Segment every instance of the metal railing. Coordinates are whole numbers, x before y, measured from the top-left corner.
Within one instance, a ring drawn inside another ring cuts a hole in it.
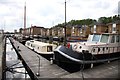
[[[6,37],[3,37],[2,35],[2,44],[1,42],[3,50],[2,55],[2,80],[6,80],[6,72],[5,74],[6,66]]]

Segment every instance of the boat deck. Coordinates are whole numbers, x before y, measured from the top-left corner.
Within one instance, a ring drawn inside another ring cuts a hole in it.
[[[36,79],[43,78],[84,78],[82,77],[87,78],[118,78],[119,74],[119,63],[118,59],[117,61],[114,61],[108,64],[109,63],[105,63],[98,66],[96,66],[91,69],[85,69],[82,74],[82,71],[74,72],[75,73],[70,73],[61,68],[54,64],[51,65],[49,61],[41,56],[37,54],[33,51],[29,49],[17,41],[16,41],[12,39],[11,39],[13,43],[15,49],[17,50],[18,45],[20,50],[21,51],[17,51],[19,52],[17,53],[20,58],[21,56],[22,62],[23,60],[24,65],[28,72],[32,77],[32,78]],[[36,76],[37,71],[38,73],[39,60],[38,55],[40,58],[40,76]]]

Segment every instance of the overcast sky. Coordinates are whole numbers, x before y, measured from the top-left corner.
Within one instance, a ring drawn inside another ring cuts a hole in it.
[[[27,27],[30,27],[32,25],[41,26],[47,28],[49,28],[53,26],[58,24],[59,23],[63,23],[64,21],[64,4],[65,0],[0,0],[0,29],[5,29],[5,31],[14,31],[14,29],[20,30],[19,29],[19,28],[23,27],[23,22],[24,6],[26,1],[27,11]],[[67,22],[73,19],[77,20],[90,18],[94,19],[98,19],[99,17],[108,16],[112,16],[118,14],[118,3],[120,0],[66,0],[67,2]]]

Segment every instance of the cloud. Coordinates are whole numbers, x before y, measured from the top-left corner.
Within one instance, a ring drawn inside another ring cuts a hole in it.
[[[120,0],[118,3],[118,13],[120,16]]]
[[[30,27],[31,25],[31,24],[39,26],[47,27],[51,27],[58,24],[59,23],[63,23],[65,21],[64,16],[64,2],[65,0],[51,0],[50,1],[46,0],[26,0],[27,12],[27,27]],[[112,16],[116,14],[117,14],[117,8],[118,2],[119,0],[85,0],[67,0],[65,1],[67,1],[67,21],[69,21],[73,19],[82,19],[89,18],[98,19],[99,17],[106,16]],[[23,27],[23,22],[24,16],[23,18],[24,7],[25,1],[23,0],[0,0],[0,18],[3,20],[0,20],[1,24],[1,28],[4,28],[4,23],[6,26],[6,31],[14,31],[14,29],[18,29],[17,30],[21,27]]]

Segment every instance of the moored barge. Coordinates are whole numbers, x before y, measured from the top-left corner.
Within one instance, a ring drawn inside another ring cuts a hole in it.
[[[69,45],[72,46],[68,48],[64,46],[60,46],[54,51],[55,55],[55,60],[56,64],[63,64],[67,65],[68,64],[72,66],[70,67],[77,65],[79,68],[80,66],[78,65],[84,64],[88,64],[99,63],[107,61],[115,60],[116,59],[120,59],[120,34],[114,33],[93,33],[95,34],[90,34],[87,41],[85,42],[77,42],[73,44]]]

